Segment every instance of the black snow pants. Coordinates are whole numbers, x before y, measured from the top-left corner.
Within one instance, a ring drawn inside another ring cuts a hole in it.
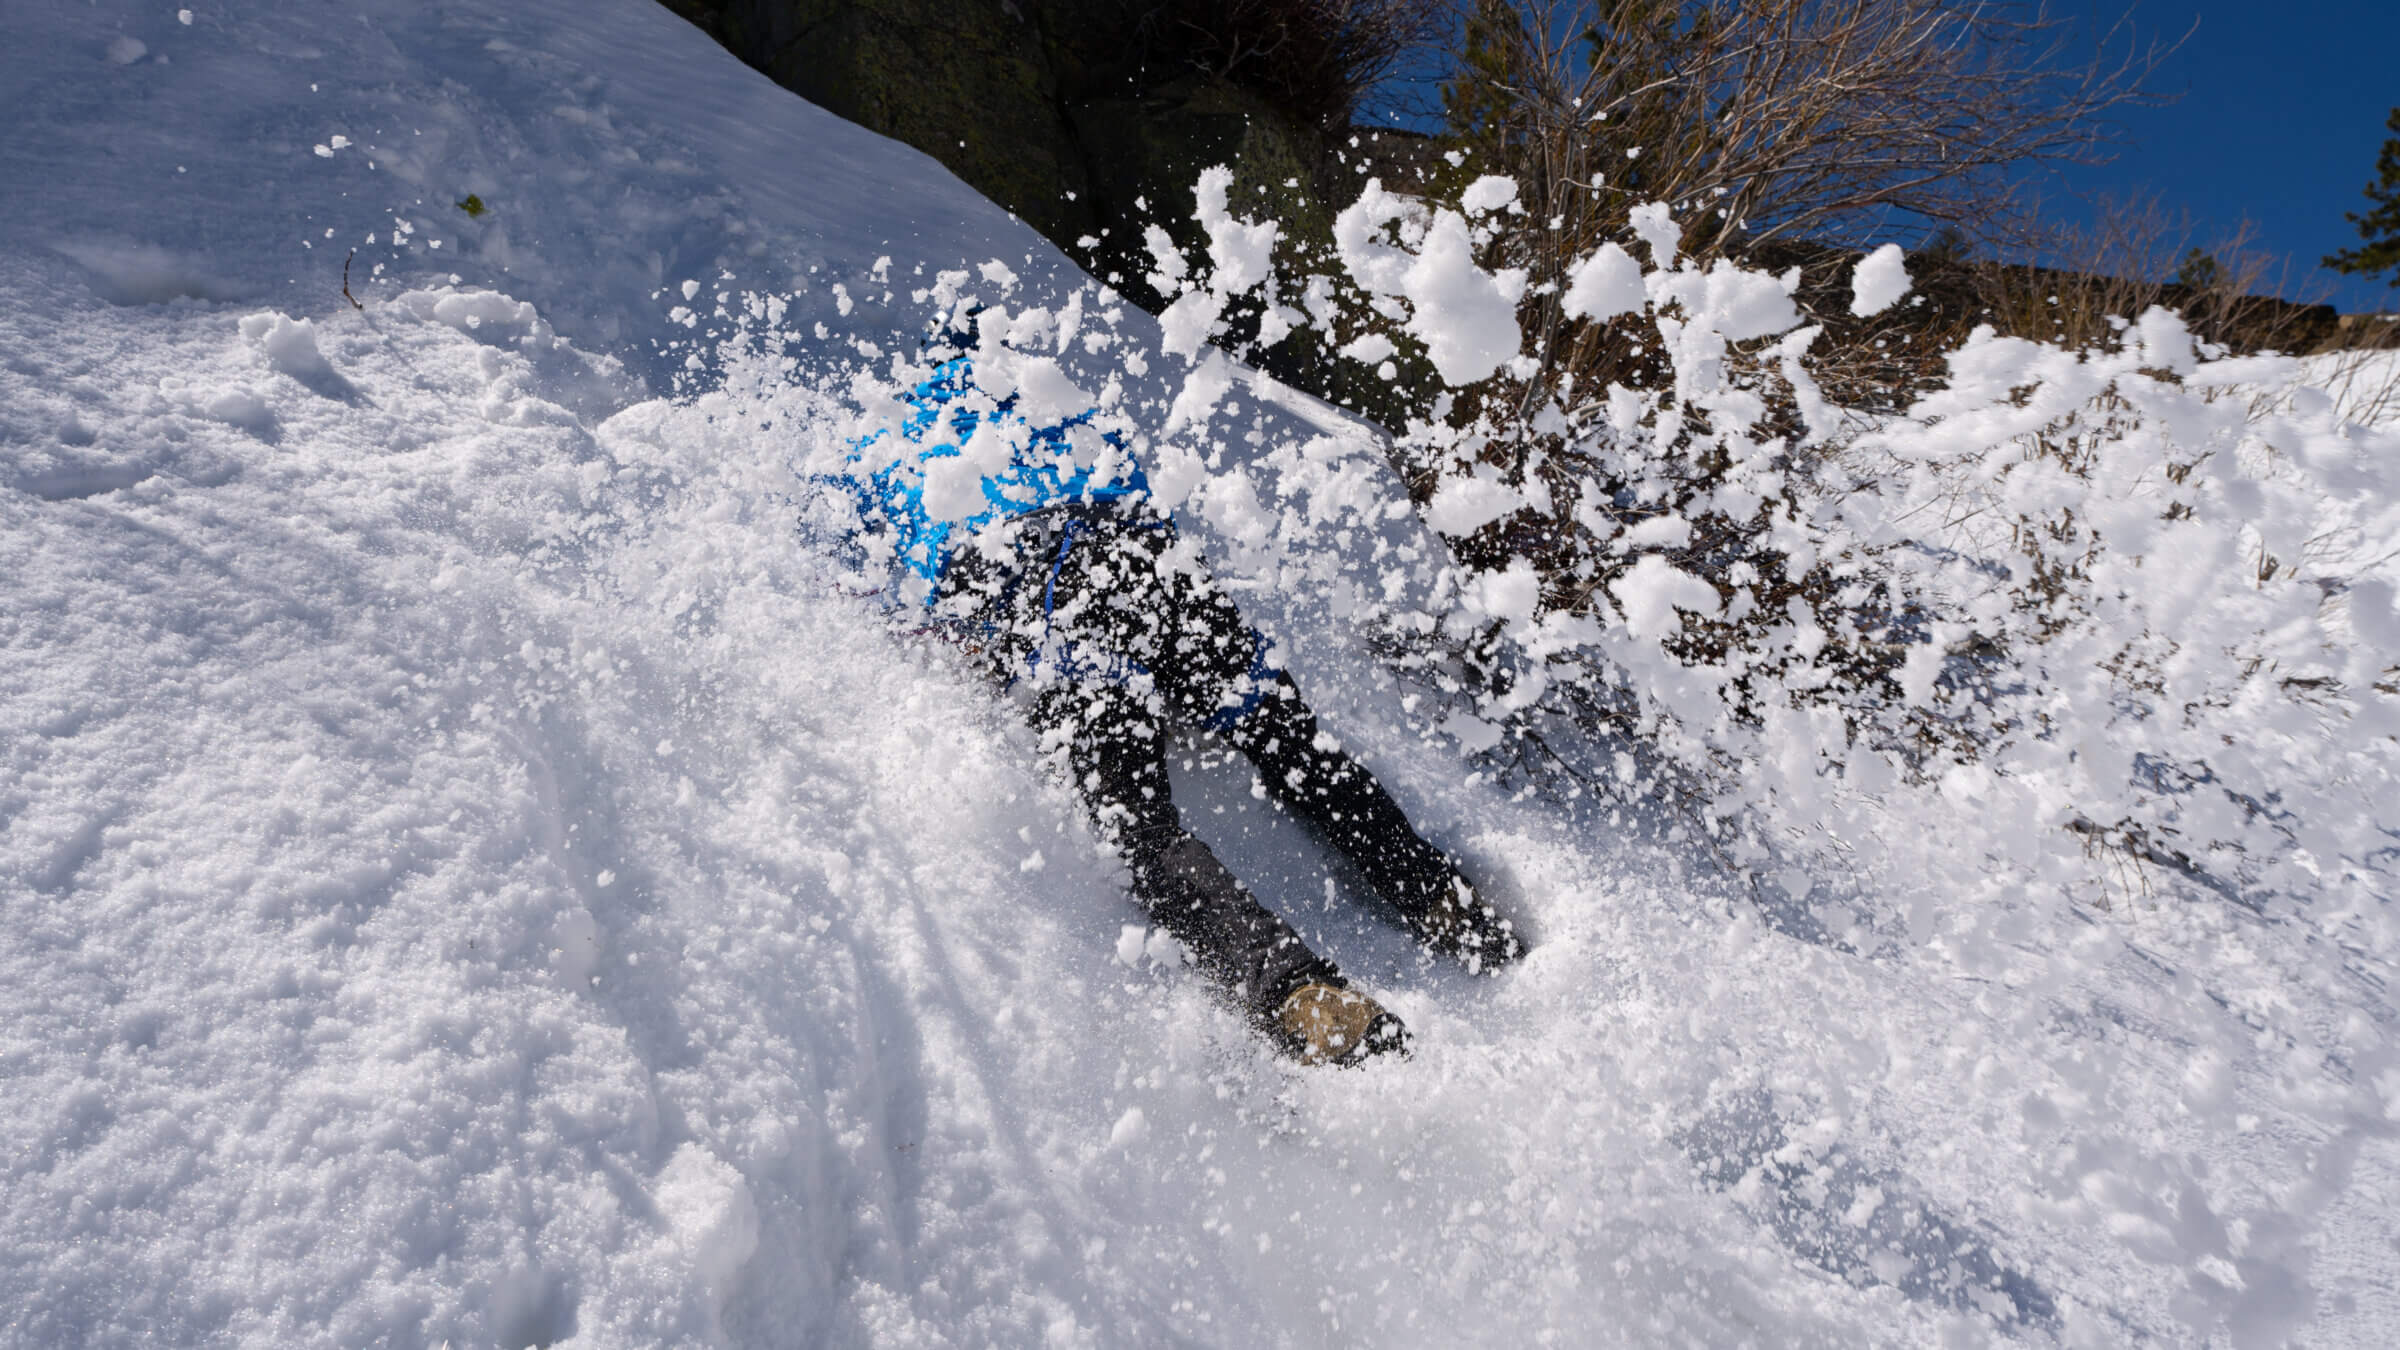
[[[1413,922],[1464,892],[1449,857],[1420,837],[1375,778],[1326,736],[1290,678],[1268,664],[1266,642],[1207,575],[1196,548],[1179,539],[1171,523],[1142,506],[1098,504],[1053,509],[1018,521],[1013,534],[988,534],[953,564],[940,606],[982,628],[997,677],[1031,682],[1032,718],[1048,749],[1060,755],[1096,825],[1128,862],[1135,894],[1158,923],[1256,1019],[1270,1019],[1295,987],[1314,981],[1342,984],[1340,973],[1241,885],[1203,842],[1185,830],[1169,792],[1167,749],[1174,732],[1197,727],[1217,731],[1252,762],[1271,795],[1346,856],[1381,897]]]

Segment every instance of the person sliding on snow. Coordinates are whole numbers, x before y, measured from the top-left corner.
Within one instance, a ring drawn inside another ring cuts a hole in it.
[[[1375,777],[1327,738],[1290,676],[1273,665],[1269,640],[1247,623],[1150,499],[1146,478],[1114,434],[1097,430],[1091,410],[1039,427],[1019,415],[1017,395],[995,399],[976,384],[971,316],[927,346],[934,373],[915,388],[895,446],[883,432],[855,444],[845,485],[857,501],[866,535],[886,545],[909,594],[979,649],[996,679],[1030,686],[1030,718],[1049,749],[1060,751],[1097,830],[1127,861],[1136,898],[1281,1050],[1306,1064],[1349,1064],[1406,1046],[1404,1026],[1253,897],[1182,823],[1169,791],[1166,754],[1170,733],[1200,727],[1220,734],[1253,763],[1270,794],[1344,854],[1421,943],[1484,972],[1516,959],[1522,947],[1511,926],[1474,892],[1451,858],[1419,836]]]

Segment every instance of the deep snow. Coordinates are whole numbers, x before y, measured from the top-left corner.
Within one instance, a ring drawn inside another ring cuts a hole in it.
[[[899,632],[799,530],[793,462],[833,432],[823,391],[720,381],[717,292],[798,292],[782,322],[832,351],[913,331],[908,292],[936,270],[1003,261],[1030,302],[1055,303],[1083,280],[1055,253],[922,157],[791,100],[647,0],[207,6],[19,0],[0,27],[0,678],[0,1339],[12,1344],[775,1345],[2389,1343],[2400,1326],[2400,1125],[2386,970],[2224,905],[2126,895],[2108,912],[1906,895],[1924,929],[1868,952],[1836,938],[1854,876],[1787,877],[1772,912],[1712,881],[1705,861],[1495,787],[1403,709],[1405,693],[1288,578],[1315,565],[1225,528],[1212,542],[1245,603],[1282,632],[1311,695],[1427,825],[1512,895],[1540,944],[1520,971],[1485,982],[1425,967],[1201,745],[1180,788],[1206,833],[1411,1022],[1419,1054],[1363,1073],[1306,1073],[1274,1062],[1182,972],[1149,961],[1121,884],[1009,713],[949,649]],[[1336,432],[1309,470],[1398,496],[1335,418],[1237,380],[1219,420],[1273,446]],[[1164,421],[1180,362],[1130,313],[1132,406]]]

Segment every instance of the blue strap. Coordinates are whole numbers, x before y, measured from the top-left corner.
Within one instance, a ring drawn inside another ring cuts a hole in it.
[[[1054,609],[1056,585],[1064,563],[1071,549],[1079,521],[1072,514],[1065,519],[1058,547],[1046,579],[1043,603],[1043,612],[1045,620],[1045,640],[1048,634],[1048,625]]]
[[[1028,673],[1037,672],[1042,654],[1050,640],[1057,582],[1073,543],[1079,521],[1073,514],[1065,516],[1060,539],[1045,581],[1042,610],[1044,622],[1042,637],[1027,658]],[[1014,686],[1017,676],[1011,675],[1010,688]]]

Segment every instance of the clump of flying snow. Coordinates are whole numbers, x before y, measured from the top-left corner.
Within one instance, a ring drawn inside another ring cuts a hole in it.
[[[1707,618],[1718,612],[1720,602],[1716,591],[1704,579],[1678,568],[1661,555],[1654,553],[1643,555],[1625,575],[1610,583],[1609,589],[1621,609],[1628,630],[1637,638],[1652,639],[1671,635],[1681,629],[1685,612]]]
[[[1407,330],[1425,344],[1428,356],[1445,383],[1460,385],[1483,379],[1520,354],[1521,342],[1515,308],[1528,281],[1522,268],[1485,272],[1475,261],[1469,226],[1458,213],[1437,209],[1421,220],[1413,200],[1385,190],[1378,181],[1370,178],[1357,201],[1337,215],[1335,232],[1338,254],[1350,278],[1371,294],[1407,300]],[[1495,203],[1497,178],[1478,181],[1479,203]],[[1393,243],[1387,236],[1404,229],[1405,242]]]
[[[1881,313],[1907,295],[1911,286],[1911,279],[1906,270],[1903,250],[1897,244],[1885,243],[1864,256],[1853,268],[1851,314],[1864,317]]]
[[[1506,210],[1517,202],[1519,188],[1514,178],[1498,175],[1485,175],[1478,178],[1460,195],[1461,211],[1471,218]]]
[[[1426,522],[1435,530],[1445,535],[1463,538],[1515,511],[1524,503],[1518,491],[1487,475],[1463,475],[1445,478],[1426,508]]]
[[[1567,315],[1603,322],[1640,309],[1647,300],[1643,271],[1635,260],[1614,242],[1605,242],[1577,267],[1562,306]]]
[[[1241,295],[1261,285],[1270,279],[1273,248],[1282,234],[1279,223],[1238,218],[1230,210],[1228,198],[1233,179],[1231,169],[1221,165],[1203,171],[1196,185],[1195,218],[1207,234],[1207,250],[1211,267],[1209,286],[1228,295]]]

